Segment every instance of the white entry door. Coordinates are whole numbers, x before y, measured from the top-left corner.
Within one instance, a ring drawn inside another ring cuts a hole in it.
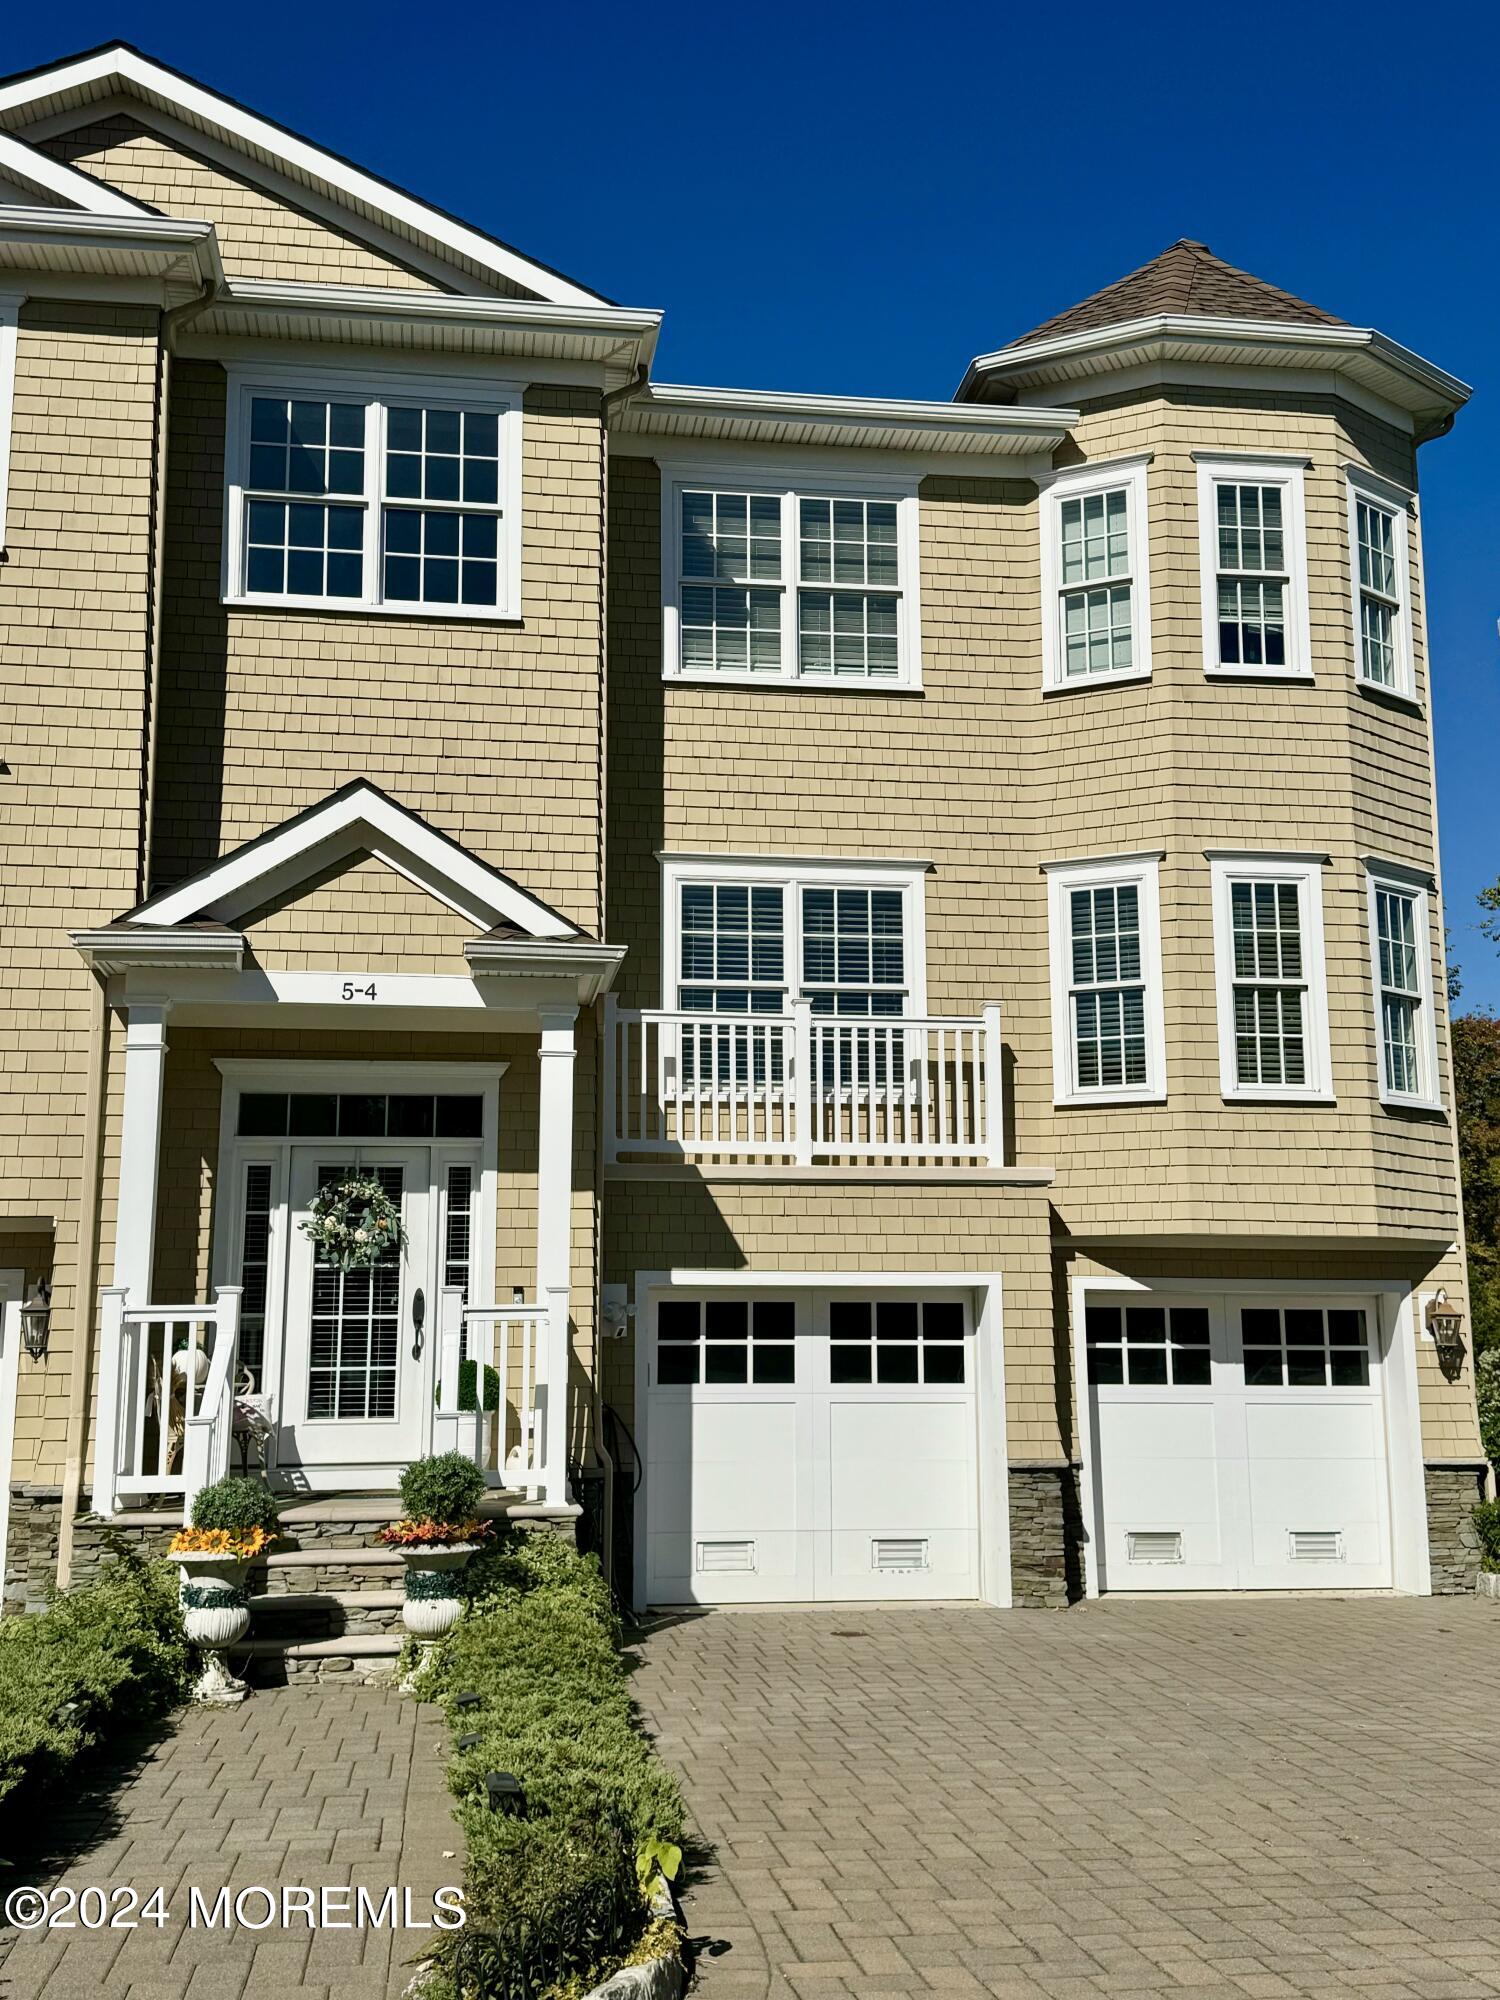
[[[1373,1299],[1314,1296],[1131,1294],[1100,1291],[1085,1302],[1085,1333],[1092,1421],[1097,1564],[1100,1588],[1119,1590],[1386,1588],[1392,1583],[1388,1462],[1377,1308]]]
[[[331,1143],[291,1148],[287,1282],[276,1464],[284,1472],[301,1473],[313,1487],[337,1482],[343,1472],[359,1485],[358,1471],[377,1469],[389,1484],[398,1468],[427,1450],[431,1432],[435,1290],[432,1170],[430,1149]],[[400,1206],[407,1239],[405,1252],[389,1251],[370,1269],[342,1273],[316,1249],[304,1229],[318,1187],[350,1175],[356,1168],[373,1173]]]
[[[658,1297],[640,1357],[646,1376],[645,1589],[651,1603],[969,1599],[979,1592],[974,1334],[968,1298],[910,1290],[866,1296],[799,1292],[784,1296],[674,1295]]]

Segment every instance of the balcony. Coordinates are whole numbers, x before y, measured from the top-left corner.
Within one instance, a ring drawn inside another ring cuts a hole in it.
[[[995,1169],[1005,1165],[1005,1119],[999,1006],[991,1004],[977,1018],[833,1017],[798,1002],[784,1014],[714,1014],[621,1008],[606,1002],[604,1091],[607,1164],[690,1161],[723,1166]]]

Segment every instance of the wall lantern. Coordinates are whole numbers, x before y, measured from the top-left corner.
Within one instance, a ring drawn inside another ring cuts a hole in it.
[[[1445,1290],[1439,1289],[1429,1301],[1426,1313],[1426,1328],[1439,1350],[1450,1353],[1459,1350],[1462,1345],[1463,1314],[1450,1305]]]
[[[46,1279],[38,1279],[22,1305],[20,1313],[22,1343],[27,1354],[35,1361],[41,1360],[47,1355],[49,1341],[51,1309],[51,1282]]]

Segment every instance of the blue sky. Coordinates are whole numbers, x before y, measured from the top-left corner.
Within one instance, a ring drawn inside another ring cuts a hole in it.
[[[1453,434],[1424,448],[1422,482],[1447,908],[1468,1006],[1500,1006],[1500,956],[1474,932],[1474,892],[1500,874],[1495,768],[1500,731],[1500,339],[1496,9],[1367,1],[1360,11],[1266,0],[1253,15],[1201,6],[1047,8],[763,5],[752,11],[679,6],[422,9],[372,4],[109,5],[62,4],[12,12],[0,41],[0,67],[20,69],[119,36],[467,217],[613,298],[668,309],[659,378],[764,387],[948,397],[967,362],[1185,236],[1358,324],[1375,324],[1477,387]]]

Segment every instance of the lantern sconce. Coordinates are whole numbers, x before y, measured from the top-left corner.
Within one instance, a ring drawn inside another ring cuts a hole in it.
[[[22,1344],[31,1360],[40,1361],[46,1357],[49,1344],[52,1288],[49,1279],[41,1278],[35,1282],[30,1293],[21,1306],[20,1315]]]
[[[1462,1345],[1463,1314],[1450,1305],[1445,1290],[1439,1289],[1428,1302],[1426,1313],[1426,1329],[1440,1352],[1450,1354],[1460,1350]]]

